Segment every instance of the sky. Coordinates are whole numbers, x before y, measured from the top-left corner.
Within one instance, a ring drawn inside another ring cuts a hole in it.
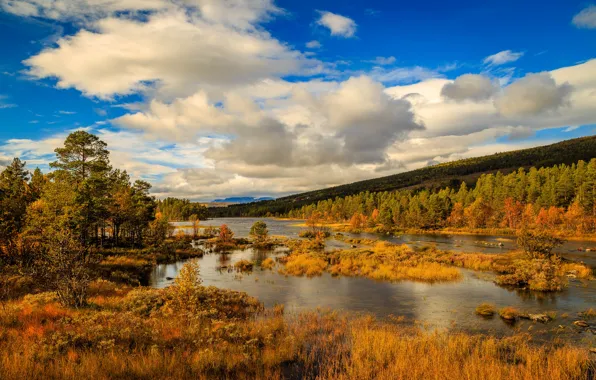
[[[279,196],[389,175],[443,162],[540,145],[593,134],[596,129],[596,4],[583,1],[434,1],[412,2],[371,0],[361,1],[318,0],[0,0],[0,169],[16,156],[47,172],[55,150],[72,130],[85,129],[108,143],[112,166],[127,170],[133,179],[150,180],[156,197],[182,197],[203,202],[230,196]]]

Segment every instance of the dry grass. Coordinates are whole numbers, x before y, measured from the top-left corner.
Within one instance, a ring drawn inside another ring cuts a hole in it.
[[[559,275],[569,275],[574,276],[581,279],[594,279],[594,275],[592,269],[583,264],[573,263],[562,263],[559,270]]]
[[[167,291],[141,289],[115,296],[113,286],[108,293],[95,295],[114,299],[109,305],[78,310],[66,309],[56,304],[51,295],[46,294],[11,303],[0,315],[0,373],[3,380],[76,378],[211,379],[227,378],[242,379],[264,378],[271,379],[291,378],[324,379],[520,379],[589,379],[596,369],[587,350],[567,345],[532,345],[527,334],[499,339],[491,336],[456,333],[429,333],[399,324],[378,321],[371,317],[352,317],[331,312],[309,312],[285,318],[281,307],[258,314],[233,313],[234,308],[245,309],[237,294],[220,291],[219,297],[233,297],[235,302],[208,303],[206,308],[220,309],[218,313],[190,318],[178,310],[172,310],[168,300],[162,304],[158,301]]]
[[[592,319],[596,318],[596,309],[592,308],[590,308],[580,313],[579,314],[580,317],[584,319]]]
[[[362,276],[385,281],[395,281],[408,280],[428,282],[457,281],[463,277],[457,268],[464,268],[479,271],[492,271],[498,273],[497,283],[505,286],[524,287],[539,291],[560,291],[566,286],[568,274],[585,279],[594,279],[590,267],[577,263],[564,263],[557,257],[546,259],[529,259],[520,251],[499,255],[442,251],[432,247],[424,247],[420,249],[414,249],[404,245],[397,245],[386,242],[377,242],[373,245],[361,248],[341,250],[325,253],[310,246],[311,242],[299,241],[287,241],[292,253],[285,259],[286,267],[279,272],[290,275],[319,275],[326,270],[333,275],[354,276]],[[363,242],[345,238],[347,242],[364,244]],[[372,244],[366,240],[365,245]]]
[[[275,265],[275,261],[271,258],[267,258],[261,262],[261,268],[264,269],[273,269]]]
[[[253,270],[254,264],[252,261],[246,260],[240,260],[234,264],[234,268],[238,271],[243,272],[250,272]]]
[[[519,317],[520,313],[516,308],[512,307],[505,307],[499,310],[499,316],[504,319],[508,321],[513,321],[517,319]]]
[[[492,316],[495,314],[495,309],[494,305],[487,303],[483,303],[477,306],[475,311],[478,315],[487,317]]]
[[[327,262],[316,254],[303,253],[299,254],[292,254],[285,259],[285,267],[280,269],[279,273],[286,275],[301,276],[305,275],[309,277],[321,275],[327,267]]]

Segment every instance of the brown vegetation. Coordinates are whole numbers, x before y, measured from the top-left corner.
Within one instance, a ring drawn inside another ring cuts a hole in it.
[[[466,378],[515,379],[589,379],[596,369],[588,350],[566,345],[534,345],[527,334],[504,338],[458,333],[429,333],[368,317],[351,318],[337,313],[307,313],[284,317],[282,308],[264,311],[255,300],[240,293],[202,287],[191,280],[186,288],[179,283],[171,289],[159,290],[122,288],[104,283],[91,285],[90,302],[95,307],[75,310],[58,305],[54,294],[46,293],[11,302],[0,314],[0,371],[4,380],[22,379],[24,373],[30,379],[63,378],[234,378],[241,379],[258,378],[279,379],[288,377],[330,379],[405,379],[428,378],[457,379]],[[181,309],[181,305],[192,305],[189,309]]]
[[[483,303],[477,306],[475,311],[477,315],[488,317],[493,316],[495,313],[495,309],[494,305],[486,303]]]

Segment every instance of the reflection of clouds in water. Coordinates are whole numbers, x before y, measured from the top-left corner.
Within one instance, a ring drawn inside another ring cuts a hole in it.
[[[246,259],[258,262],[272,254],[264,251],[237,251],[227,255],[209,254],[200,259],[201,275],[205,285],[247,292],[270,307],[277,303],[286,305],[286,312],[314,309],[318,307],[371,313],[383,318],[389,315],[403,315],[412,320],[428,322],[431,326],[440,328],[451,327],[451,321],[456,320],[455,328],[478,331],[493,331],[500,334],[511,333],[511,327],[506,325],[497,317],[487,320],[476,316],[474,312],[477,305],[484,302],[492,303],[498,308],[513,306],[525,312],[537,312],[556,311],[573,315],[596,304],[596,281],[591,281],[584,288],[580,282],[571,282],[569,291],[541,296],[523,291],[508,290],[497,286],[492,282],[494,275],[463,270],[464,279],[457,283],[430,284],[405,281],[397,283],[379,282],[365,278],[349,277],[332,278],[328,273],[311,279],[304,277],[286,277],[278,274],[279,264],[272,270],[262,270],[258,267],[250,274],[243,274],[240,280],[236,278],[236,273],[218,272],[215,268],[223,264],[222,259],[229,258],[225,263],[229,265],[241,259]],[[478,251],[476,247],[481,241],[498,242],[497,237],[454,235],[412,235],[399,238],[387,237],[402,243],[406,240],[423,242],[434,239],[440,249],[469,250]],[[218,226],[226,222],[239,238],[247,235],[256,218],[218,219],[200,222],[201,224]],[[272,235],[296,234],[301,228],[295,226],[296,221],[265,220]],[[165,266],[158,266],[153,273],[152,283],[167,283],[164,277],[175,277],[182,263]],[[508,250],[488,246],[485,251],[499,253]],[[574,247],[582,242],[571,242],[569,247]],[[504,244],[515,244],[510,241]]]

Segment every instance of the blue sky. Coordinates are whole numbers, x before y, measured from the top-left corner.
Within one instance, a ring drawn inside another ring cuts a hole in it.
[[[60,0],[50,3],[39,0],[0,0],[0,118],[0,166],[15,155],[46,171],[54,147],[73,129],[84,128],[99,135],[111,145],[113,165],[127,169],[134,177],[152,180],[155,194],[203,200],[235,195],[276,196],[414,169],[432,163],[538,145],[594,133],[596,88],[596,7],[589,2],[558,1],[422,2],[353,1],[193,0]]]

